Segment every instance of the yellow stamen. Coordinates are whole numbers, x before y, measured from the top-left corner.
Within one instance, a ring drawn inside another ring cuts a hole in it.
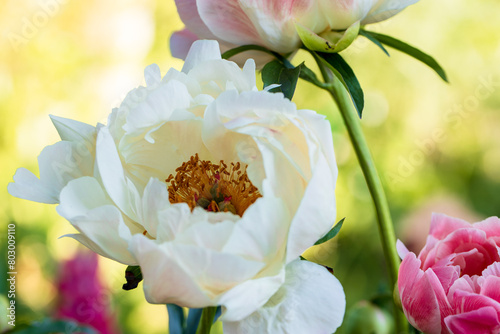
[[[209,211],[217,212],[222,211],[230,211],[242,216],[246,209],[258,199],[261,195],[256,187],[251,183],[246,172],[246,166],[242,166],[239,162],[227,164],[221,160],[218,165],[206,160],[200,160],[197,153],[177,168],[175,176],[171,174],[165,181],[171,184],[168,186],[169,198],[170,203],[187,203],[192,211],[196,206],[200,206]]]

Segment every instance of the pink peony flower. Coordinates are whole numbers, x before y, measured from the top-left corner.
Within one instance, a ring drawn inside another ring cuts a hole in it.
[[[58,289],[58,298],[55,316],[58,318],[74,320],[79,323],[88,325],[92,327],[102,334],[113,334],[118,332],[114,315],[110,312],[108,291],[104,288],[98,277],[98,263],[97,254],[86,250],[78,252],[75,257],[61,264],[57,285]]]
[[[222,49],[229,49],[239,45],[256,44],[280,53],[287,53],[295,51],[300,47],[301,43],[297,29],[297,25],[315,35],[326,36],[332,31],[343,31],[354,25],[373,23],[387,19],[419,0],[264,0],[175,0],[181,20],[186,24],[186,29],[176,33],[172,36],[170,45],[174,56],[180,58],[185,58],[192,42],[198,39],[217,39],[220,43]]]
[[[469,334],[480,333],[500,334],[500,218],[491,217],[481,222],[473,224],[441,214],[434,214],[432,218],[430,232],[425,246],[417,257],[398,240],[398,251],[403,260],[399,270],[398,288],[404,312],[410,323],[418,329],[426,333],[465,333]]]

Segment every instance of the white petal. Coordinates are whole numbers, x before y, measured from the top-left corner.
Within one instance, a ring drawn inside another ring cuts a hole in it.
[[[196,308],[216,305],[194,281],[192,276],[183,269],[178,263],[169,253],[164,246],[159,246],[154,242],[141,235],[134,235],[130,243],[130,250],[136,258],[141,268],[142,274],[144,278],[144,290],[146,298],[150,303],[156,303],[161,304],[170,303],[174,303],[181,306],[192,307]]]
[[[95,144],[96,129],[92,126],[78,121],[60,117],[52,115],[49,115],[60,136],[62,140],[68,141],[83,142],[88,142],[92,148]]]
[[[127,134],[132,135],[138,134],[148,128],[161,126],[163,122],[168,121],[175,109],[184,109],[189,107],[190,103],[191,97],[185,86],[181,82],[175,81],[170,81],[159,85],[156,89],[149,91],[146,99],[138,104],[135,108],[131,109],[126,119],[126,123],[123,127]]]
[[[14,182],[9,183],[7,188],[10,195],[20,198],[42,203],[51,204],[55,204],[59,202],[59,191],[61,190],[56,187],[46,184],[39,179],[30,171],[24,168],[18,168],[13,178]]]
[[[400,1],[385,0],[379,1],[379,5],[373,8],[371,12],[367,16],[367,17],[362,20],[361,24],[367,24],[379,22],[389,18],[395,15],[401,11],[408,6],[414,4],[420,0],[398,0]]]
[[[193,43],[187,56],[183,67],[181,72],[187,73],[193,68],[198,65],[208,60],[217,59],[222,59],[221,56],[218,42],[213,40],[198,40]]]
[[[220,320],[223,321],[239,321],[246,318],[256,310],[261,308],[278,290],[284,281],[284,270],[280,270],[282,271],[273,276],[263,277],[246,281],[238,285],[224,294],[219,300],[218,304],[223,306],[223,311]],[[247,333],[259,333],[251,331]]]
[[[324,154],[331,168],[335,180],[337,179],[338,169],[335,158],[333,142],[331,126],[330,122],[326,120],[324,116],[315,112],[311,110],[298,110],[297,112],[300,117],[306,122],[306,126],[302,126],[308,130],[308,131],[316,137],[316,139],[320,144],[322,153]]]
[[[138,136],[137,137],[127,136],[123,137],[119,144],[119,150],[123,160],[126,177],[132,180],[137,186],[139,192],[143,192],[143,188],[148,183],[151,177],[164,181],[171,174],[176,174],[175,170],[197,153],[201,159],[209,159],[209,154],[202,141],[201,134],[202,120],[196,118],[166,122],[150,135],[154,142],[149,142],[146,138]]]
[[[233,287],[254,277],[263,268],[264,263],[243,258],[236,255],[219,252],[198,246],[182,244],[183,243],[166,243],[165,247],[168,251],[169,256],[176,261],[197,284],[204,287],[205,291],[213,298],[217,297],[221,292],[226,291]]]
[[[93,175],[94,156],[87,150],[85,146],[78,142],[61,141],[44,148],[38,157],[38,161],[40,173],[40,180],[31,172],[23,168],[18,169],[14,177],[14,183],[10,183],[8,187],[9,193],[14,196],[42,203],[54,204],[59,202],[59,194],[62,188],[71,180],[87,175]]]
[[[72,223],[72,225],[88,239],[92,241],[91,249],[104,256],[125,264],[135,264],[136,262],[127,249],[128,245],[128,241],[131,237],[131,231],[125,224],[122,216],[119,210],[112,204],[95,178],[89,177],[84,177],[71,181],[61,192],[61,203],[57,208],[58,213]]]
[[[157,235],[157,228],[159,223],[158,218],[158,212],[167,208],[170,206],[168,190],[165,183],[154,178],[151,178],[146,187],[142,199],[142,216],[140,217],[140,221],[150,235],[155,239]]]
[[[259,199],[248,208],[241,219],[235,224],[233,233],[227,244],[224,247],[223,251],[228,253],[237,254],[246,258],[253,259],[269,263],[276,261],[282,262],[285,248],[285,242],[288,231],[290,217],[286,207],[281,199],[269,197],[264,197]]]
[[[161,81],[161,72],[159,66],[156,64],[151,64],[145,68],[144,73],[146,84],[148,88],[152,87],[156,87]]]
[[[103,184],[107,192],[116,205],[129,217],[133,220],[137,220],[136,213],[136,207],[135,203],[139,203],[137,192],[133,190],[133,185],[125,177],[123,168],[114,140],[111,135],[108,128],[104,127],[99,131],[97,138],[96,151],[96,158]]]
[[[323,0],[319,0],[322,9],[331,29],[336,30],[345,30],[355,22],[363,19],[377,2],[379,0],[361,0],[341,1]]]
[[[179,203],[170,206],[165,209],[158,212],[158,221],[159,223],[156,232],[157,234],[156,239],[160,242],[165,242],[174,240],[177,234],[182,231],[181,229],[189,223],[191,213],[191,209],[189,207],[186,203]]]
[[[313,172],[313,177],[309,182],[299,207],[292,222],[288,238],[287,255],[287,263],[296,258],[312,245],[327,232],[332,227],[335,222],[336,216],[335,189],[335,182],[329,165],[324,157],[321,155]]]
[[[297,260],[287,265],[285,282],[266,304],[248,317],[238,322],[224,322],[224,333],[233,334],[249,333],[296,334],[308,333],[323,334],[333,333],[341,325],[344,316],[346,303],[343,289],[339,281],[324,268],[311,262]]]

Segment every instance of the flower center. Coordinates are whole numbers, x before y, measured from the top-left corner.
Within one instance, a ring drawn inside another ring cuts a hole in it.
[[[246,165],[242,166],[239,162],[227,164],[221,160],[219,164],[215,164],[209,161],[199,159],[198,154],[196,154],[177,168],[175,176],[171,174],[165,181],[170,184],[168,188],[170,204],[186,202],[192,210],[198,205],[208,211],[215,212],[230,212],[242,216],[246,209],[258,199],[261,195],[256,187],[251,183],[246,172]]]

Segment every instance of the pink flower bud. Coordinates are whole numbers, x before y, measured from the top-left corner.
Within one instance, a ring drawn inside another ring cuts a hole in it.
[[[331,32],[343,31],[354,25],[374,23],[387,19],[419,0],[266,0],[175,0],[179,14],[187,29],[176,33],[172,36],[171,43],[172,54],[176,57],[185,58],[190,45],[197,39],[216,39],[220,42],[223,49],[229,49],[241,45],[256,44],[280,53],[288,53],[296,51],[302,44],[301,39],[307,30],[319,39],[325,38],[331,42],[328,37]],[[297,30],[298,26],[302,32],[300,38]],[[334,52],[340,51],[338,47]]]

